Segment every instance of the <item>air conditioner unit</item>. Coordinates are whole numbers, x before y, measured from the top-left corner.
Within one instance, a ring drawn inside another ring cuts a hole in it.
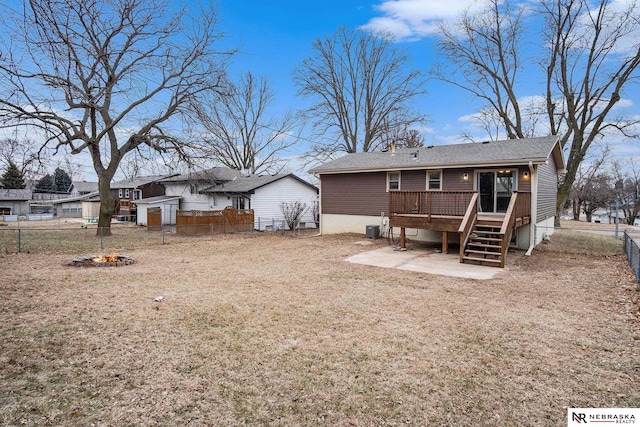
[[[366,238],[375,239],[379,238],[380,236],[380,226],[378,225],[367,225],[366,228],[366,235],[365,233]]]

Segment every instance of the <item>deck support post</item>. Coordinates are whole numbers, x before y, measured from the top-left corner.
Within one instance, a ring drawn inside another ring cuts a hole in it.
[[[442,234],[442,253],[447,254],[448,254],[448,231],[443,231]]]
[[[400,248],[405,249],[406,249],[406,240],[405,227],[401,227],[400,236]]]

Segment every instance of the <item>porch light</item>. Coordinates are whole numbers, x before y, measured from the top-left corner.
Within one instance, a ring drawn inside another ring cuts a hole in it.
[[[469,177],[468,173],[463,173],[463,181],[468,181]]]
[[[529,179],[529,171],[524,171],[522,175],[525,180]]]

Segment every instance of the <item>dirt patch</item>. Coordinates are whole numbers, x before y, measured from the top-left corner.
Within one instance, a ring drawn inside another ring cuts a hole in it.
[[[345,262],[346,257],[387,244],[382,239],[365,246],[354,244],[363,237],[350,235],[303,238],[258,234],[251,236],[232,236],[126,251],[137,263],[122,269],[79,269],[67,267],[68,253],[41,256],[33,254],[0,255],[3,274],[0,305],[0,423],[35,425],[243,425],[563,425],[567,407],[638,407],[639,363],[638,288],[623,255],[578,254],[564,251],[555,237],[529,257],[521,257],[493,280],[479,281],[357,265]]]

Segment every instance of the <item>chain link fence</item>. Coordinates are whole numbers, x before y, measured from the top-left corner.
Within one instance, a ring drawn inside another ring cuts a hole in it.
[[[157,227],[138,226],[132,223],[114,222],[109,229],[101,229],[95,224],[84,221],[61,218],[50,221],[4,223],[0,221],[0,253],[60,253],[64,254],[105,253],[118,252],[162,245],[188,243],[200,240],[208,240],[225,235],[238,235],[252,237],[268,234],[292,235],[316,233],[315,224],[301,223],[294,230],[290,230],[284,219],[272,218],[256,218],[253,223],[243,224],[243,227],[220,227],[210,224],[190,225],[187,232],[180,232],[175,225],[164,225]]]
[[[624,250],[627,256],[628,263],[631,268],[634,272],[636,276],[637,281],[640,285],[640,246],[637,235],[635,240],[634,237],[625,230],[623,238],[624,246]]]

